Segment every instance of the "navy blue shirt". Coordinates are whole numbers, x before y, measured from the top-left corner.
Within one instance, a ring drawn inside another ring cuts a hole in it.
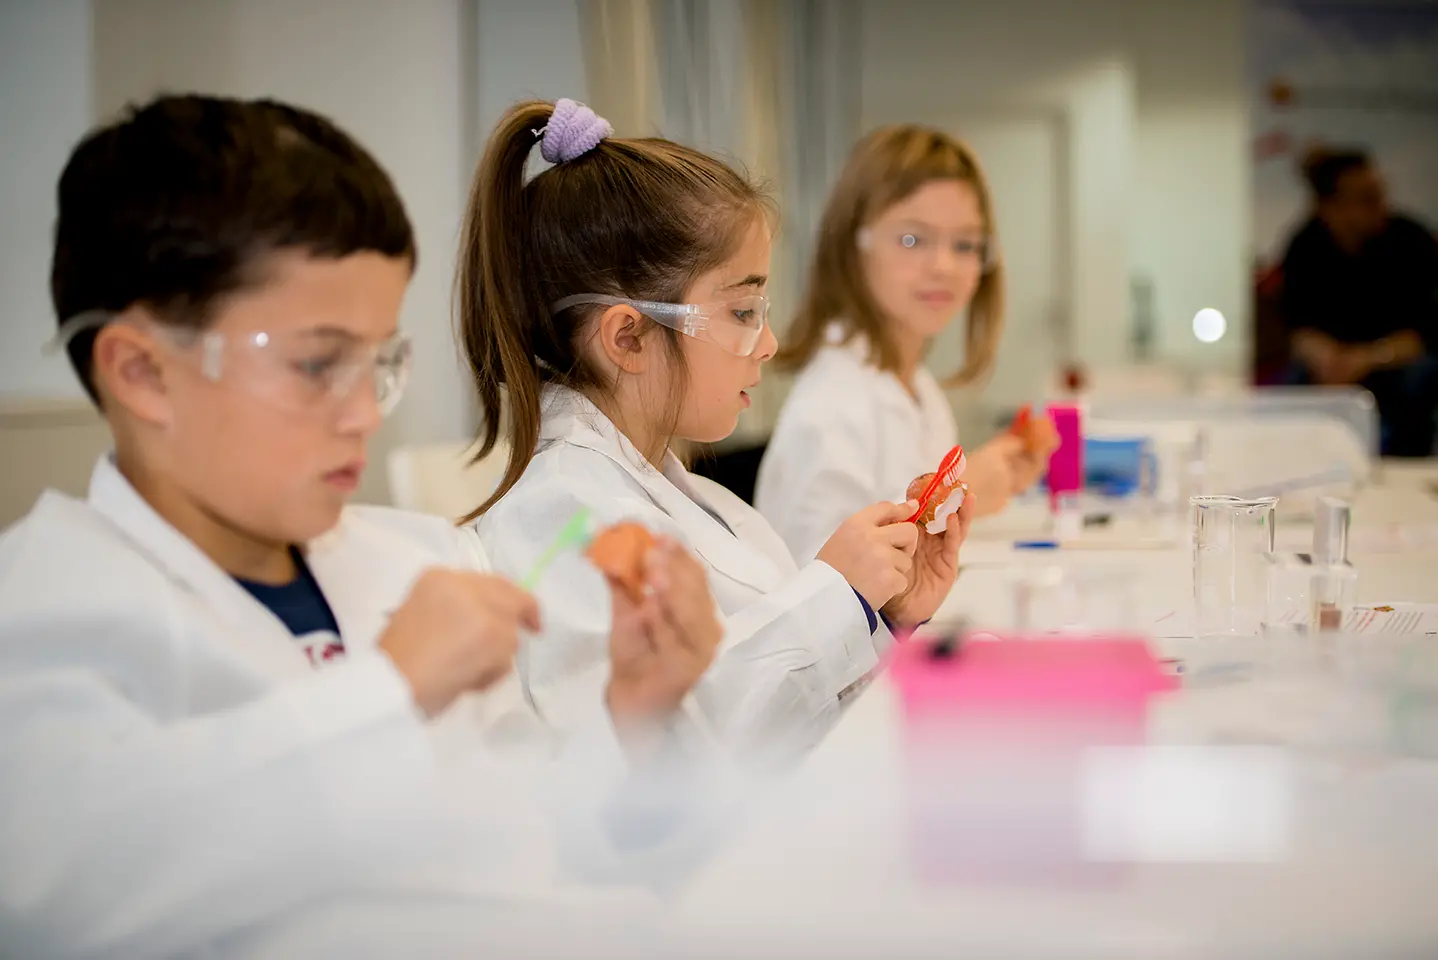
[[[314,665],[342,657],[345,651],[337,620],[300,551],[292,547],[291,551],[296,567],[296,577],[285,585],[272,585],[236,578],[237,582],[257,600],[269,609],[288,629]]]

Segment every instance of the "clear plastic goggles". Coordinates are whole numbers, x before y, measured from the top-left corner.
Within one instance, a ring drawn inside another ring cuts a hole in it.
[[[999,254],[997,242],[993,237],[968,235],[945,237],[937,233],[913,229],[876,230],[864,227],[858,234],[859,245],[867,250],[881,247],[906,257],[925,258],[946,247],[956,259],[975,261],[986,272],[998,264]]]
[[[387,415],[398,404],[408,380],[412,356],[410,339],[401,332],[379,343],[358,339],[346,331],[325,327],[269,333],[257,332],[235,337],[212,331],[198,331],[162,326],[157,328],[182,349],[199,346],[201,375],[214,382],[237,383],[264,401],[294,413],[333,412],[368,379],[382,414]],[[114,319],[113,315],[99,310],[76,315],[65,322],[45,348],[47,353],[59,352],[79,334],[97,330]]]
[[[556,301],[552,307],[553,314],[581,304],[597,304],[607,306],[628,305],[655,322],[688,336],[707,341],[736,356],[750,357],[757,347],[767,322],[769,299],[761,295],[751,295],[727,301],[703,304],[666,303],[595,294],[578,294]]]

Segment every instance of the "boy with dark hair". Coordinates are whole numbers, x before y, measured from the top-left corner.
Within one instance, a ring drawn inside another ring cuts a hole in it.
[[[477,539],[439,519],[346,504],[365,466],[366,444],[405,386],[410,349],[396,322],[417,255],[409,220],[389,178],[362,148],[324,118],[277,102],[164,96],[86,137],[62,173],[51,287],[62,345],[113,430],[114,452],[97,463],[87,501],[50,493],[0,539],[0,940],[19,955],[168,955],[260,935],[314,903],[442,865],[462,871],[494,853],[463,844],[463,835],[501,835],[535,803],[506,807],[479,740],[492,730],[544,732],[506,680],[522,630],[539,627],[533,598],[486,570]],[[619,759],[655,757],[656,729],[674,734],[681,701],[711,659],[721,631],[698,563],[667,542],[651,555],[647,596],[636,606],[616,595],[609,681],[594,742],[568,745],[573,762],[548,769],[581,785],[557,798],[574,826],[588,797],[611,800],[625,778]],[[596,827],[582,842],[602,847],[608,834]]]

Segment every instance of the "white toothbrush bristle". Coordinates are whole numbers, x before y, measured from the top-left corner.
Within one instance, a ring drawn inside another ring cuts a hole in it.
[[[966,456],[961,453],[954,465],[944,474],[942,482],[947,486],[951,487],[955,485],[966,469]]]

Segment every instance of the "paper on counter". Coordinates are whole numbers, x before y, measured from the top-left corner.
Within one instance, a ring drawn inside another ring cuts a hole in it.
[[[1345,616],[1341,629],[1342,633],[1354,635],[1386,634],[1391,635],[1438,635],[1438,604],[1393,602],[1388,604],[1370,604],[1357,606]],[[1194,636],[1195,624],[1191,611],[1173,610],[1160,615],[1153,623],[1152,636],[1158,639],[1190,638]],[[1275,622],[1293,622],[1297,616],[1291,612]]]
[[[1357,635],[1376,634],[1421,634],[1438,636],[1438,604],[1406,603],[1392,603],[1379,605],[1366,605],[1355,607],[1344,619],[1343,632]]]

